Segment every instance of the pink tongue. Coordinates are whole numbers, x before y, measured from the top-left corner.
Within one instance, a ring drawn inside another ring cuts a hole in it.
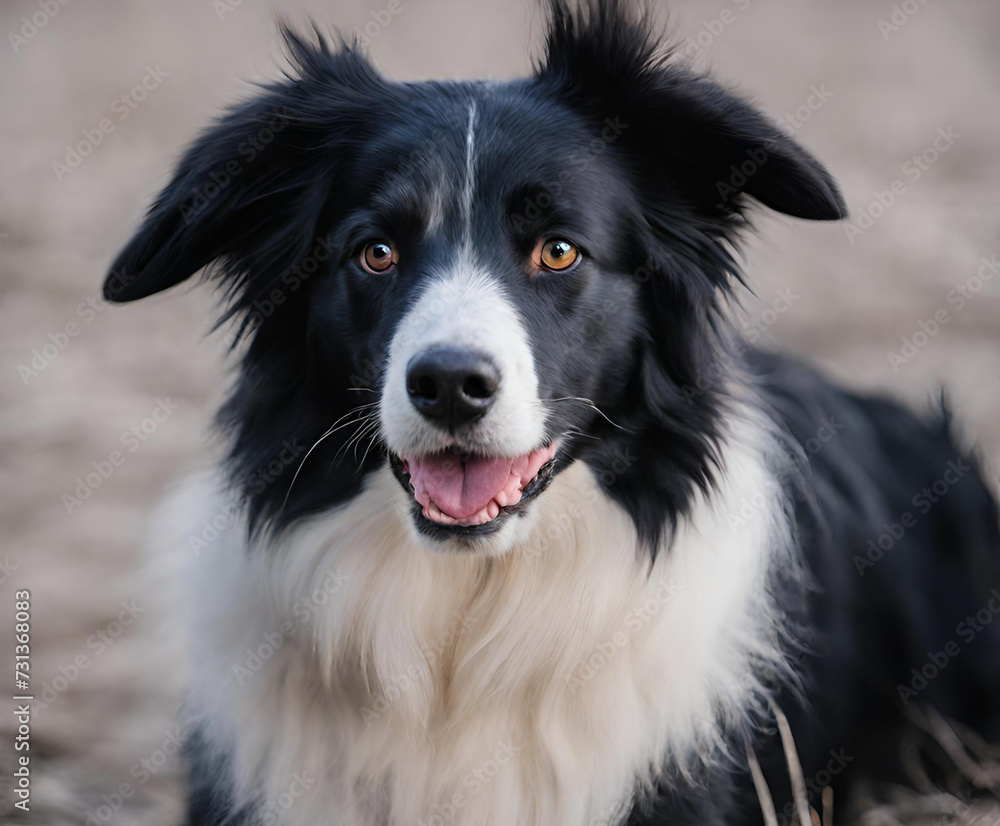
[[[408,459],[408,469],[416,500],[425,507],[431,499],[443,513],[457,519],[463,519],[477,514],[506,486],[511,474],[514,460],[506,458],[493,458],[470,456],[463,463],[457,454],[447,451]]]

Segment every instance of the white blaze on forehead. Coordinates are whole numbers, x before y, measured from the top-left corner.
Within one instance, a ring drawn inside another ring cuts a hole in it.
[[[467,252],[471,252],[471,220],[473,196],[475,191],[475,132],[477,108],[476,102],[474,101],[470,104],[466,137],[466,167],[463,199],[464,243]]]
[[[528,335],[517,312],[496,281],[462,256],[463,260],[449,273],[431,283],[403,318],[393,338],[380,406],[380,415],[384,437],[393,450],[403,456],[420,455],[442,449],[450,442],[447,434],[430,424],[411,404],[406,389],[406,368],[412,358],[425,350],[440,347],[470,349],[491,358],[499,370],[500,378],[497,394],[487,414],[467,431],[477,453],[512,457],[521,456],[540,446],[544,438],[545,413],[538,397],[538,384]]]

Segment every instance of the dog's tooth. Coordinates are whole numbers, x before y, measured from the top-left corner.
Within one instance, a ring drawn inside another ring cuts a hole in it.
[[[424,515],[429,519],[438,523],[448,525],[473,526],[487,523],[497,516],[500,511],[499,506],[492,500],[489,504],[472,516],[459,519],[454,518],[442,512],[432,499],[429,504],[424,510]]]
[[[474,526],[482,524],[485,521],[489,521],[484,519],[485,513],[485,508],[472,516],[457,520],[456,519],[456,524],[464,526]]]
[[[505,506],[516,503],[517,499],[519,498],[518,493],[521,487],[521,480],[519,476],[512,474],[502,492],[503,498],[502,505]],[[500,501],[499,497],[496,498]]]

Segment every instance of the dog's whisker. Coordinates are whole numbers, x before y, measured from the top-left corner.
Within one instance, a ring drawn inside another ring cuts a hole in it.
[[[356,406],[352,408],[346,413],[337,419],[328,430],[327,434],[341,428],[336,426],[353,414],[359,414],[358,419],[365,419],[369,414],[366,408],[371,408],[375,403],[369,403]],[[355,422],[348,422],[344,427]]]
[[[376,428],[368,445],[362,457],[359,467],[363,467],[368,455],[372,448],[375,444],[380,438],[380,434]]]
[[[353,456],[356,463],[357,461],[357,454],[358,448],[361,442],[365,437],[373,432],[377,435],[378,423],[377,421],[373,421],[366,424],[353,439]]]
[[[378,419],[369,414],[351,423],[356,425],[358,429],[338,450],[334,457],[334,465],[338,462],[343,454],[354,444],[368,432],[372,426],[378,427]]]
[[[596,412],[610,424],[621,431],[630,433],[635,431],[618,424],[609,417],[590,399],[582,397],[567,396],[558,398],[542,399],[542,403],[568,401],[574,401],[583,404]]]
[[[286,505],[299,474],[311,454],[319,445],[323,441],[335,432],[350,424],[354,424],[354,421],[348,422],[344,424],[338,424],[353,413],[361,414],[358,421],[366,421],[370,414],[364,414],[364,408],[373,406],[370,404],[367,405],[360,405],[352,409],[336,420],[331,427],[320,436],[308,450],[294,473],[282,503],[280,510],[283,511]]]
[[[321,436],[314,443],[306,453],[295,472],[289,485],[282,503],[281,510],[284,510],[295,483],[306,461],[319,444],[332,434],[334,430],[329,430]]]
[[[332,428],[327,432],[333,432],[341,430],[349,426],[355,425],[355,426],[368,421],[371,417],[371,412],[361,412],[363,413],[353,420],[344,423]]]
[[[334,457],[334,464],[338,463],[355,442],[363,433],[367,422],[359,424],[358,428],[350,437],[337,451]]]
[[[599,442],[602,440],[598,437],[594,436],[575,429],[568,429],[563,432],[567,435],[591,440]]]

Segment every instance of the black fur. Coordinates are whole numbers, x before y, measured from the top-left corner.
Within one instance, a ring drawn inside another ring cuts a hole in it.
[[[718,183],[753,152],[767,157],[744,191],[789,214],[831,220],[844,214],[840,195],[819,164],[754,110],[710,81],[656,58],[650,35],[613,2],[575,17],[557,3],[545,60],[533,78],[488,90],[478,84],[393,84],[381,79],[353,47],[312,46],[288,33],[297,75],[234,111],[193,145],[139,232],[115,263],[104,290],[109,300],[128,301],[168,287],[214,260],[231,308],[251,337],[244,370],[220,419],[233,434],[232,467],[238,485],[274,460],[273,446],[289,439],[312,445],[340,415],[374,399],[391,331],[435,265],[455,254],[454,221],[430,238],[424,234],[434,173],[462,181],[467,106],[479,101],[478,132],[486,142],[475,205],[476,250],[495,271],[505,273],[519,311],[530,322],[544,398],[588,397],[621,428],[597,422],[591,409],[557,406],[552,430],[596,428],[598,438],[562,452],[562,461],[580,456],[613,483],[608,492],[629,508],[649,548],[686,507],[693,489],[710,485],[723,398],[719,306],[738,272],[733,253],[746,204],[743,193],[721,198]],[[369,452],[366,464],[354,468],[343,448],[355,429],[347,426],[316,448],[288,499],[290,476],[246,492],[258,521],[279,526],[348,498],[383,457]],[[541,234],[568,227],[587,258],[571,275],[528,282],[520,262]],[[389,284],[359,273],[356,249],[379,232],[392,237],[404,252],[400,275]],[[619,456],[631,455],[629,431],[649,443],[627,475],[613,470]],[[213,198],[213,183],[232,163],[237,171]],[[335,252],[311,274],[302,269],[329,248]],[[255,141],[268,128],[274,139],[258,152]],[[355,472],[328,473],[335,464]]]
[[[840,816],[846,813],[847,793],[858,779],[908,783],[900,765],[901,749],[925,706],[974,727],[985,739],[1000,739],[1000,623],[984,625],[980,633],[967,621],[991,603],[1000,610],[1000,538],[997,505],[983,483],[977,460],[956,446],[945,409],[922,420],[894,402],[849,393],[834,387],[818,374],[781,356],[752,352],[747,357],[778,421],[786,426],[809,460],[795,515],[812,590],[787,590],[780,596],[792,624],[806,634],[796,665],[802,687],[784,686],[778,702],[790,719],[812,806],[820,808],[817,777],[833,786]],[[682,823],[757,823],[760,819],[755,793],[743,766],[728,772],[719,769],[701,779],[701,792],[677,791],[683,784],[664,784],[650,810],[636,809],[629,826]],[[796,823],[785,756],[772,729],[757,734],[757,748],[782,824]],[[961,651],[914,695],[905,691],[932,655],[939,658],[951,642]],[[893,543],[881,556],[868,547],[884,536]],[[823,775],[835,754],[837,772]],[[940,495],[946,473],[954,482]],[[913,526],[904,528],[903,514],[912,516]],[[749,512],[732,516],[736,520],[754,517]]]
[[[194,730],[185,737],[184,756],[187,764],[188,774],[187,826],[249,826],[254,822],[255,811],[246,807],[238,810],[234,809],[230,791],[232,783],[228,758],[212,748],[200,730]]]
[[[245,495],[256,530],[274,530],[354,497],[366,474],[388,461],[383,450],[350,449],[366,405],[378,399],[391,332],[431,271],[456,253],[458,194],[446,193],[441,227],[428,232],[435,183],[463,180],[466,111],[474,100],[481,151],[471,228],[477,253],[504,284],[530,331],[543,398],[587,397],[606,415],[581,404],[552,404],[550,436],[573,431],[553,470],[581,458],[631,515],[650,554],[689,507],[694,491],[713,488],[721,428],[732,410],[731,386],[754,382],[809,464],[803,479],[788,478],[799,498],[795,519],[813,589],[776,581],[790,624],[805,630],[800,661],[803,689],[785,695],[807,777],[821,770],[831,750],[845,749],[852,759],[836,780],[894,776],[902,720],[898,687],[955,633],[956,625],[985,605],[999,582],[997,512],[976,463],[956,447],[944,417],[924,423],[895,404],[838,391],[805,367],[738,347],[724,310],[741,277],[735,256],[754,201],[800,219],[834,220],[847,214],[836,184],[816,160],[746,102],[661,53],[650,22],[618,0],[588,0],[577,7],[553,0],[546,51],[532,77],[509,83],[393,83],[379,76],[356,47],[287,36],[294,67],[288,77],[228,114],[193,144],[137,234],[114,263],[103,292],[112,301],[131,301],[167,288],[211,264],[245,349],[241,371],[219,420],[231,439],[229,463],[233,484]],[[712,769],[694,784],[667,766],[657,797],[632,813],[629,824],[755,822],[759,816],[744,768]],[[995,688],[1000,682],[1000,623],[983,631],[918,699],[987,730],[997,722]],[[241,823],[226,819],[225,767],[203,764],[197,738],[192,744],[191,824]],[[869,541],[917,506],[914,497],[943,477],[951,461],[969,468],[872,567],[858,567]],[[555,232],[568,233],[584,252],[584,262],[570,274],[528,279],[522,262],[537,240]],[[356,258],[366,241],[390,236],[402,251],[398,276],[364,275]],[[780,756],[761,733],[757,742],[773,789],[787,786]],[[737,187],[729,170],[749,161],[755,170]],[[299,458],[337,421],[348,425],[319,442],[304,463]],[[835,435],[818,442],[824,420]]]

